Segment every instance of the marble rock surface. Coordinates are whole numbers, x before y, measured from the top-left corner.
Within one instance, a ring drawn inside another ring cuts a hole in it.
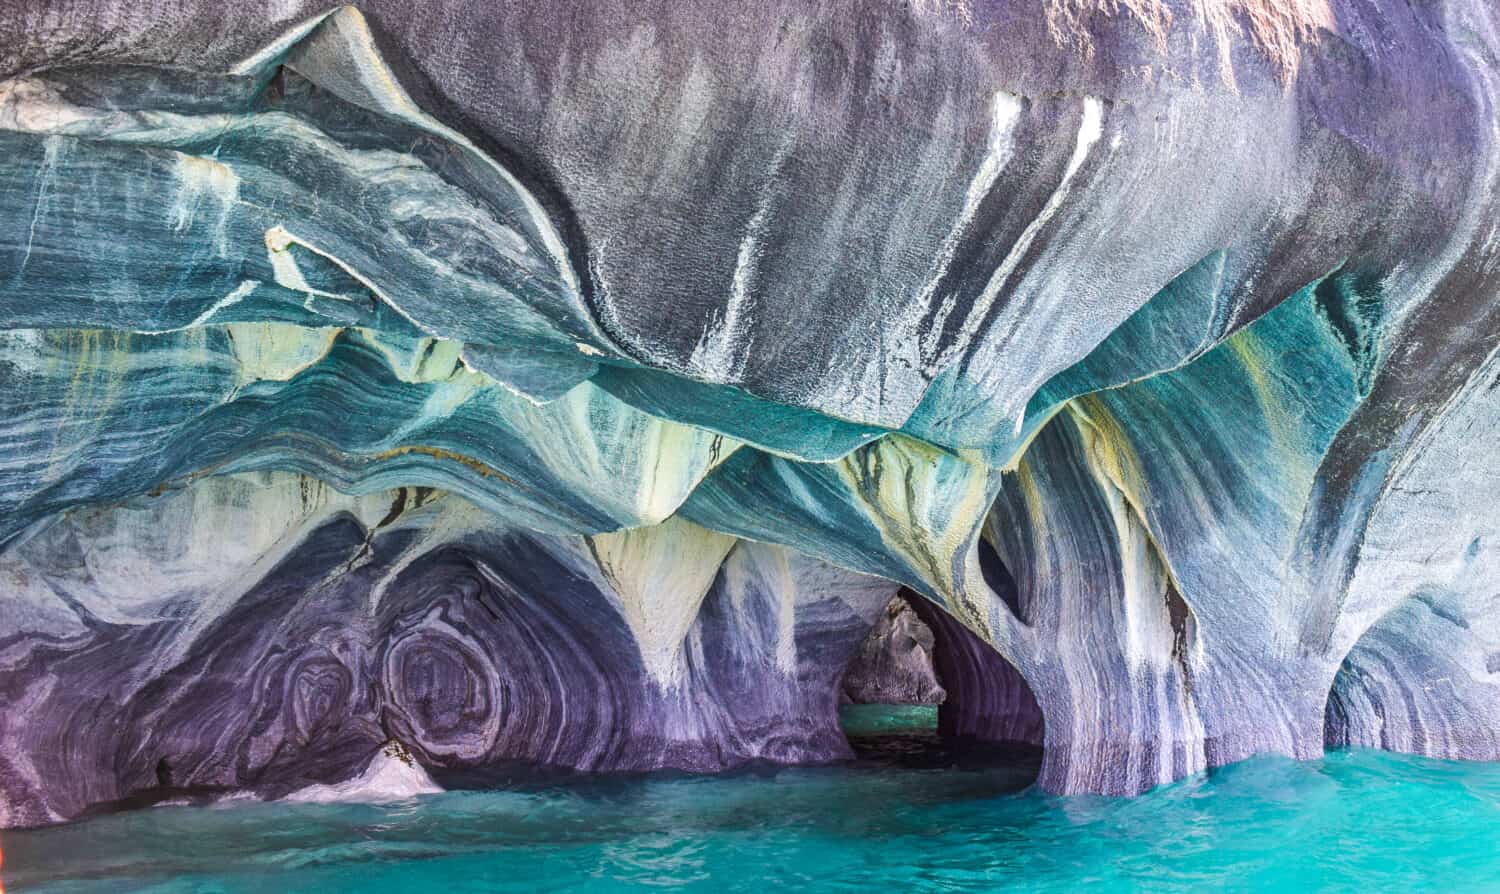
[[[1500,9],[1490,0],[941,0],[507,3],[291,0],[251,7],[194,0],[0,0],[0,826],[39,824],[174,791],[285,793],[357,781],[392,740],[433,780],[514,761],[584,770],[719,769],[752,760],[823,761],[848,753],[834,719],[840,677],[893,594],[905,587],[950,660],[944,725],[951,733],[1041,743],[1046,789],[1124,795],[1259,752],[1314,758],[1330,745],[1364,745],[1456,758],[1500,758],[1500,480],[1493,447],[1500,430]]]

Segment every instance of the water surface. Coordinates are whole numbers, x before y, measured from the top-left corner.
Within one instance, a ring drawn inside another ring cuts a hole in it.
[[[945,766],[914,769],[870,759],[846,766],[754,772],[714,778],[655,776],[556,780],[523,790],[453,792],[385,806],[244,804],[209,807],[160,807],[45,829],[4,834],[4,879],[9,892],[278,892],[655,891],[672,888],[700,891],[1076,891],[1085,884],[1098,891],[1381,891],[1444,887],[1459,891],[1500,890],[1500,765],[1436,761],[1369,751],[1350,751],[1307,763],[1261,757],[1130,799],[1047,796],[1025,786],[1036,767]]]
[[[860,739],[902,734],[935,735],[938,725],[938,705],[847,704],[840,706],[840,724],[844,734],[852,739]]]

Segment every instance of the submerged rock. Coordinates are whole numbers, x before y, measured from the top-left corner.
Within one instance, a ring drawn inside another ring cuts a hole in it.
[[[1123,795],[1262,751],[1311,758],[1329,744],[1365,744],[1448,757],[1495,758],[1500,737],[1500,617],[1494,609],[1500,490],[1492,461],[1500,322],[1500,13],[1491,1],[1187,0],[823,4],[784,0],[727,13],[716,3],[438,4],[291,2],[249,13],[199,1],[68,0],[0,5],[0,826],[46,823],[157,791],[249,791],[270,797],[358,778],[380,743],[398,739],[433,773],[516,760],[581,769],[720,769],[753,760],[820,761],[847,755],[834,712],[841,673],[898,587],[931,616],[949,734],[1043,744],[1043,787]]]

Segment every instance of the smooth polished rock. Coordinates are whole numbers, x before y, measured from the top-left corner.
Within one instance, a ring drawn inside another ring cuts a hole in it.
[[[897,585],[846,572],[776,547],[745,543],[679,521],[606,560],[585,538],[545,535],[510,526],[465,500],[439,492],[401,490],[359,498],[345,497],[305,477],[280,473],[219,477],[115,507],[72,511],[8,550],[0,564],[0,616],[12,631],[0,652],[0,775],[5,825],[30,825],[75,817],[84,811],[194,793],[283,796],[296,791],[346,795],[391,781],[377,753],[394,740],[423,772],[478,770],[512,764],[594,771],[723,770],[754,761],[821,762],[850,755],[837,724],[837,680]],[[640,591],[620,584],[645,580],[669,593],[697,590],[667,630],[657,616],[638,617]],[[671,562],[722,540],[704,575]]]
[[[1495,351],[1500,342],[1500,12],[1490,0],[1168,0],[837,4],[787,0],[731,11],[714,2],[509,4],[294,1],[248,12],[198,0],[0,0],[0,781],[5,825],[47,822],[143,793],[198,787],[276,793],[356,778],[380,744],[395,737],[434,772],[520,760],[586,769],[719,769],[746,760],[823,760],[846,753],[833,716],[839,673],[890,595],[906,586],[967,640],[952,717],[1010,717],[1008,738],[1042,742],[1047,790],[1127,794],[1260,752],[1313,758],[1330,742],[1457,757],[1495,757],[1496,615]]]

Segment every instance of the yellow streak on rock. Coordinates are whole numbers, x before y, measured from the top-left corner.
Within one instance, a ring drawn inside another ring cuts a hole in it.
[[[978,532],[988,511],[991,476],[998,474],[971,457],[957,456],[919,440],[892,434],[843,459],[837,466],[862,512],[880,532],[884,543],[910,566],[949,604],[956,614],[966,613],[965,586],[977,564],[972,554]],[[955,557],[963,559],[963,580],[954,569]],[[980,616],[966,619],[987,628]]]
[[[1192,611],[1188,594],[1156,534],[1144,509],[1149,489],[1137,455],[1125,430],[1103,402],[1091,395],[1072,400],[1066,408],[1081,433],[1090,471],[1108,498],[1122,555],[1121,560],[1125,575],[1123,587],[1127,597],[1127,612],[1137,611],[1142,592],[1158,589],[1157,582],[1146,578],[1160,576],[1162,586],[1171,585]],[[1151,655],[1137,643],[1127,643],[1126,653],[1133,658],[1163,658],[1165,653]],[[1155,598],[1152,608],[1161,609],[1164,590],[1149,594]],[[1139,633],[1133,617],[1127,628],[1128,633]],[[1201,652],[1201,642],[1193,642],[1196,658]],[[1141,567],[1152,569],[1153,574],[1142,575]]]
[[[510,484],[517,484],[512,478],[477,459],[443,448],[424,445],[404,445],[370,456],[370,461],[379,461],[412,454],[418,454],[460,463],[475,471],[484,477],[497,479]]]

